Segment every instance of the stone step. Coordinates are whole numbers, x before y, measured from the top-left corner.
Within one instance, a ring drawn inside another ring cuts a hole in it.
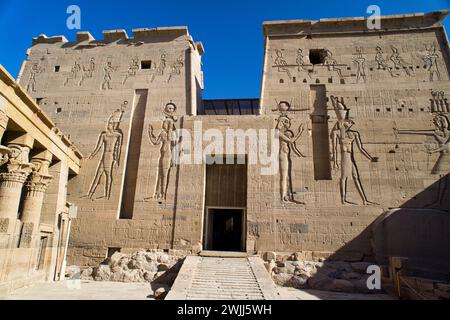
[[[187,256],[173,285],[166,298],[167,300],[176,299],[193,299],[197,300],[210,299],[218,299],[222,300],[231,299],[251,299],[255,300],[270,299],[277,299],[279,295],[275,285],[264,267],[263,261],[258,257],[248,257],[242,253],[233,253],[227,252],[222,255],[217,252],[202,252],[201,256]]]

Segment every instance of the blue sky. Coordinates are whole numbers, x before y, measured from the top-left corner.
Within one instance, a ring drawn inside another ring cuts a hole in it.
[[[31,45],[31,39],[42,33],[49,35],[64,35],[72,42],[76,37],[76,30],[68,30],[66,26],[66,10],[69,5],[76,4],[81,8],[81,31],[89,30],[96,39],[102,39],[102,30],[123,28],[131,35],[131,29],[136,28],[179,25],[187,25],[194,40],[203,42],[205,49],[204,60],[205,86],[204,97],[209,99],[214,98],[242,98],[259,96],[263,54],[262,22],[266,20],[311,19],[342,17],[365,16],[367,7],[372,4],[380,6],[382,14],[416,13],[450,8],[450,0],[307,0],[270,0],[228,0],[224,1],[214,0],[162,0],[132,0],[108,1],[104,0],[90,1],[65,0],[43,1],[0,0],[0,63],[15,77],[19,70],[27,48]],[[450,17],[445,20],[445,28],[449,31]]]

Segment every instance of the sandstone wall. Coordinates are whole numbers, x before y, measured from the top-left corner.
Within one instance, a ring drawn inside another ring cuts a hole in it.
[[[433,169],[442,153],[427,153],[427,148],[432,150],[449,144],[439,141],[429,133],[448,134],[448,126],[441,130],[433,120],[439,115],[448,115],[449,50],[442,27],[415,27],[412,20],[412,29],[363,33],[356,31],[342,33],[339,24],[326,32],[317,32],[287,25],[266,26],[266,49],[261,98],[261,115],[235,116],[200,116],[203,78],[200,61],[203,50],[200,44],[193,42],[187,32],[149,35],[128,39],[119,31],[105,34],[105,40],[70,43],[55,38],[37,38],[19,80],[70,137],[86,156],[93,151],[98,140],[117,142],[117,135],[122,137],[120,161],[111,169],[100,162],[103,148],[95,156],[84,160],[82,173],[75,178],[69,189],[69,200],[77,203],[80,212],[72,227],[68,262],[79,265],[93,265],[100,262],[115,248],[167,249],[172,248],[188,249],[204,240],[205,164],[181,164],[170,169],[167,191],[163,197],[154,195],[161,166],[161,144],[152,142],[148,132],[150,125],[158,132],[166,125],[187,129],[193,135],[214,128],[223,134],[228,129],[273,129],[283,124],[286,136],[297,134],[299,126],[303,124],[303,132],[296,142],[297,156],[293,144],[289,143],[287,179],[289,187],[284,193],[281,189],[281,172],[271,175],[261,175],[261,164],[247,164],[246,250],[250,252],[273,250],[279,252],[309,251],[322,252],[327,256],[337,252],[356,261],[371,253],[369,224],[391,207],[421,207],[431,204],[440,193],[440,182],[448,178],[448,160],[438,172]],[[111,197],[101,198],[106,181],[104,176],[94,193],[88,191],[99,168],[112,173]],[[448,194],[444,193],[434,207],[441,210],[450,208]],[[347,169],[347,191],[341,191],[342,167]],[[194,155],[194,144],[182,148],[183,155]],[[151,60],[151,69],[141,69],[140,62]],[[168,102],[176,104],[176,110],[163,111]],[[357,192],[354,181],[361,184],[363,192]],[[90,75],[91,58],[95,58],[95,67]],[[201,121],[202,129],[196,129],[195,121]],[[343,193],[346,200],[355,204],[342,204]],[[132,67],[135,56],[140,68]],[[363,150],[358,149],[358,137],[362,143]],[[202,148],[208,146],[208,141],[201,141]],[[414,134],[404,130],[420,130]],[[248,144],[244,153],[249,157]],[[125,207],[123,202],[132,197]]]

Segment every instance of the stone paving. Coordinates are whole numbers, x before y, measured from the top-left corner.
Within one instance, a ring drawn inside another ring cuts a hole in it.
[[[372,294],[352,293],[334,292],[318,290],[310,289],[299,289],[284,287],[278,287],[279,293],[280,291],[281,299],[286,300],[395,300],[395,298],[386,294]]]
[[[39,283],[29,287],[25,287],[17,290],[7,297],[0,297],[0,299],[13,300],[150,300],[154,299],[148,296],[152,293],[149,283],[130,283],[102,281],[86,281],[82,280],[79,286],[70,281]]]
[[[12,294],[6,297],[0,297],[0,300],[154,300],[149,296],[152,292],[148,283],[130,283],[99,281],[82,281],[79,289],[71,288],[70,282],[62,281],[61,282],[39,283],[32,286],[19,289]],[[278,287],[282,299],[291,300],[391,300],[395,298],[382,294],[356,294],[333,292],[314,290],[301,290],[290,288]]]

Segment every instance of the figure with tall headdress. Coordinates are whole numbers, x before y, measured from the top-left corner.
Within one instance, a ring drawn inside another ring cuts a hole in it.
[[[122,105],[111,114],[107,121],[106,130],[101,132],[99,136],[93,152],[88,156],[88,160],[93,159],[102,149],[102,153],[98,163],[95,175],[93,179],[86,197],[93,199],[96,189],[100,183],[103,176],[105,176],[104,196],[98,198],[103,198],[110,199],[113,175],[113,168],[120,165],[121,148],[123,140],[123,132],[119,127],[127,102],[126,100]]]
[[[345,105],[343,99],[339,100],[337,97],[331,96],[331,100],[338,120],[332,130],[331,135],[334,167],[341,170],[340,185],[341,200],[342,204],[356,204],[347,200],[347,183],[349,179],[353,179],[358,192],[362,199],[364,205],[376,204],[368,200],[361,182],[354,155],[354,147],[355,145],[364,156],[371,161],[375,162],[379,159],[371,156],[364,148],[361,140],[359,132],[351,129],[354,123],[353,120],[349,119],[349,110]],[[340,166],[338,162],[338,154],[340,154]]]

